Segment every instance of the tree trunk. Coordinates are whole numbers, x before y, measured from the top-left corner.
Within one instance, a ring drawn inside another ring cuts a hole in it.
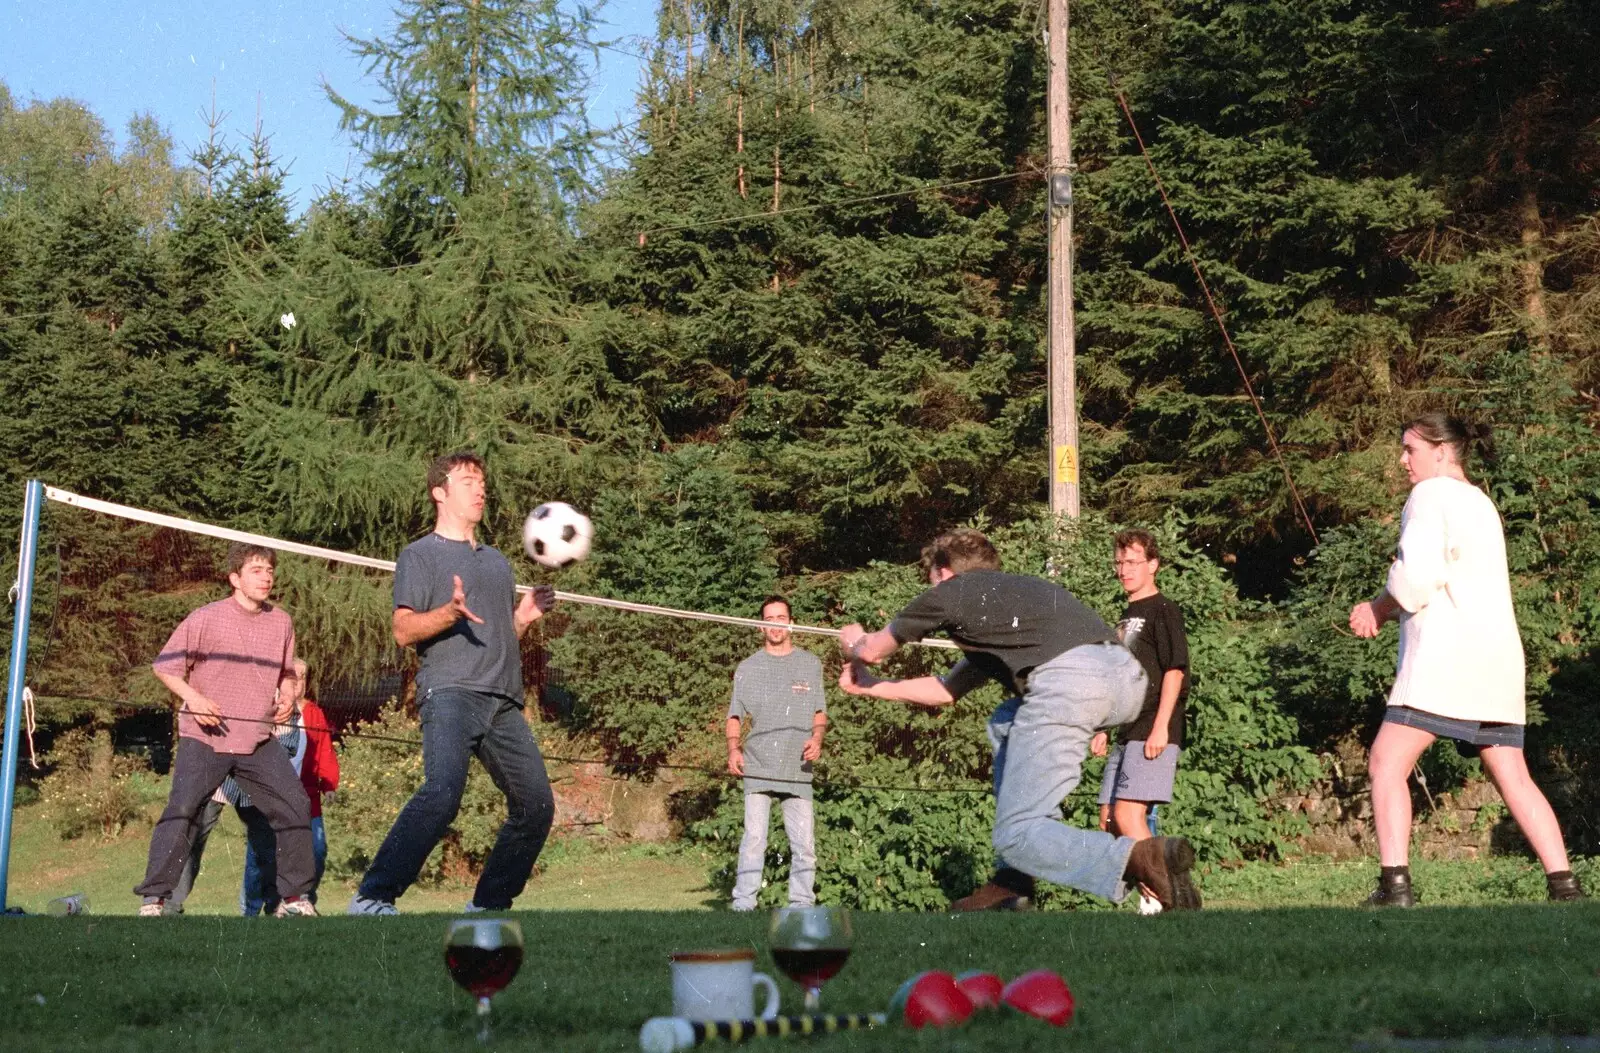
[[[742,6],[739,11],[736,41],[737,63],[736,81],[737,85],[737,117],[736,154],[742,155],[744,151],[744,127],[743,66],[744,55],[743,46],[743,31],[744,17]],[[739,193],[742,199],[748,198],[745,167],[741,159],[737,167],[737,181]]]

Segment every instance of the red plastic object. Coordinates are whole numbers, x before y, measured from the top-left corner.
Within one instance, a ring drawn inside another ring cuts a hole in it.
[[[969,971],[956,977],[957,986],[968,995],[976,1009],[996,1009],[1000,1007],[1004,983],[998,975],[989,972]]]
[[[943,1028],[958,1026],[970,1018],[974,1011],[972,999],[958,986],[954,975],[943,971],[928,971],[913,977],[900,987],[891,1001],[889,1009],[891,1016],[901,1016],[908,1027],[919,1029],[928,1026]]]
[[[1001,995],[1002,1003],[1016,1010],[1058,1026],[1063,1026],[1071,1020],[1075,1006],[1073,997],[1062,977],[1049,970],[1036,970],[1017,977],[1005,986]]]

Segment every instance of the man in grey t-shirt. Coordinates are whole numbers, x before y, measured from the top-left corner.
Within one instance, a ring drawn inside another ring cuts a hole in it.
[[[785,830],[791,846],[789,906],[810,906],[815,903],[814,884],[815,862],[811,764],[820,757],[826,722],[822,664],[812,653],[794,647],[788,626],[792,620],[788,602],[780,596],[770,596],[761,604],[760,617],[771,626],[763,630],[763,649],[741,662],[736,672],[726,726],[729,772],[745,777],[745,829],[739,852],[732,908],[737,911],[753,911],[761,885],[772,802],[781,801]],[[749,732],[740,746],[745,720],[749,720]]]
[[[486,499],[484,463],[475,453],[460,452],[435,459],[428,472],[427,487],[436,509],[435,531],[404,548],[396,563],[392,633],[399,647],[415,647],[421,660],[416,685],[422,729],[423,784],[403,808],[368,869],[347,910],[352,915],[394,915],[395,901],[412,883],[457,814],[472,757],[476,755],[507,800],[507,814],[467,910],[508,910],[526,885],[553,821],[554,801],[543,760],[524,714],[519,640],[556,600],[550,586],[537,586],[517,601],[514,575],[505,556],[476,538]]]

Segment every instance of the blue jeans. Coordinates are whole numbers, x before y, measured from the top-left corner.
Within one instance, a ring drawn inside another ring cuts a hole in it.
[[[247,843],[240,897],[241,914],[247,917],[275,913],[280,901],[276,891],[276,843],[273,837],[260,837],[257,830],[265,823],[253,823],[246,813],[257,811],[252,805],[238,810],[247,827]],[[327,853],[326,837],[322,816],[310,818],[314,867],[313,882],[306,895],[315,904],[317,897],[317,889],[324,871]]]
[[[1061,822],[1060,804],[1077,786],[1090,739],[1096,731],[1130,722],[1137,716],[1145,695],[1146,677],[1136,658],[1122,646],[1092,644],[1074,648],[1031,671],[1023,698],[1002,704],[989,721],[989,735],[995,750],[996,817],[992,843],[1002,863],[1025,873],[1120,902],[1129,891],[1122,878],[1134,840],[1069,826]]]
[[[444,687],[429,690],[420,705],[424,783],[404,807],[361,882],[359,896],[392,904],[416,879],[429,854],[447,832],[458,811],[472,756],[476,755],[508,802],[508,813],[476,888],[473,903],[488,910],[506,910],[523,890],[552,825],[555,804],[542,757],[520,706],[509,698],[457,688]]]

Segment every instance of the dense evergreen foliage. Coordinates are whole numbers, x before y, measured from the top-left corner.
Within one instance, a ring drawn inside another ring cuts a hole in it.
[[[329,95],[369,157],[369,189],[332,188],[294,217],[268,137],[190,144],[187,163],[152,118],[135,119],[119,148],[98,118],[70,100],[0,102],[0,490],[31,477],[112,499],[385,557],[427,526],[421,471],[430,453],[467,446],[488,456],[494,497],[487,532],[509,552],[526,508],[554,496],[593,510],[601,532],[596,558],[561,583],[631,599],[741,614],[779,582],[807,620],[882,619],[913,587],[902,566],[933,530],[968,520],[998,528],[1018,566],[1039,573],[1055,548],[1077,587],[1112,614],[1117,593],[1102,552],[1110,523],[1161,524],[1175,553],[1166,581],[1195,626],[1198,726],[1172,819],[1216,853],[1267,852],[1293,827],[1268,802],[1377,717],[1393,654],[1343,631],[1348,606],[1377,589],[1404,496],[1395,426],[1413,411],[1444,406],[1494,423],[1501,456],[1474,469],[1505,515],[1530,669],[1532,756],[1585,850],[1600,836],[1578,801],[1597,793],[1600,453],[1595,440],[1600,354],[1600,122],[1595,6],[1582,0],[1078,0],[1072,5],[1080,377],[1087,523],[1059,538],[1044,520],[1044,56],[1037,5],[1000,0],[693,0],[663,5],[638,123],[617,136],[614,167],[580,114],[589,17],[551,3],[406,1],[389,38],[352,42],[387,97],[371,112]],[[731,663],[754,645],[745,635],[680,634],[671,623],[583,610],[546,625],[542,639],[567,677],[565,719],[625,760],[710,759]],[[828,821],[876,834],[854,864],[834,840],[838,893],[862,902],[926,903],[957,890],[987,863],[970,809],[923,821],[900,801],[855,794]],[[836,725],[828,764],[872,782],[984,780],[983,696],[946,721],[858,703]],[[381,579],[328,579],[285,574],[312,662],[332,678],[391,662]],[[1122,110],[1129,107],[1311,509],[1318,547],[1295,511]],[[134,595],[168,579],[134,569],[159,557],[92,530],[52,541],[134,586],[115,602],[64,586],[57,599],[124,625],[172,606]],[[138,649],[74,627],[82,694],[128,694]],[[729,806],[711,791],[693,829],[725,835]],[[883,891],[885,832],[912,863]],[[21,502],[0,501],[0,532],[14,534]]]

